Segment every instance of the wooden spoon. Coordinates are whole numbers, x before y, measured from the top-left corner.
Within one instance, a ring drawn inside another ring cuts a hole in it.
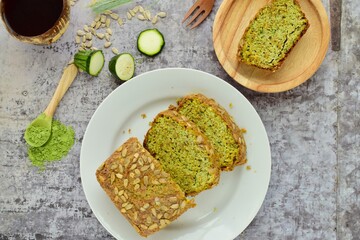
[[[74,64],[70,64],[70,65],[66,67],[61,78],[54,94],[49,104],[43,113],[39,115],[36,119],[33,120],[26,130],[24,136],[25,139],[28,144],[33,147],[39,147],[43,145],[47,142],[50,137],[51,133],[52,122],[53,116],[59,103],[76,77],[78,72],[77,68]]]

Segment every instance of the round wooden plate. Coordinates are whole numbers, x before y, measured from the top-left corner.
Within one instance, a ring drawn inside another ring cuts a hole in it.
[[[275,72],[264,70],[238,62],[236,55],[237,54],[238,44],[246,28],[259,10],[267,4],[268,0],[224,0],[219,9],[214,20],[213,31],[213,36],[214,48],[219,61],[227,73],[235,80],[242,85],[255,91],[262,92],[282,92],[294,88],[309,79],[318,69],[325,57],[329,45],[330,35],[330,28],[328,18],[321,0],[298,0],[298,1],[310,24],[309,28],[290,53],[279,70]]]

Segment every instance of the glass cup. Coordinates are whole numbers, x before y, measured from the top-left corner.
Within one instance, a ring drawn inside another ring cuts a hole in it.
[[[63,8],[61,13],[59,17],[53,26],[45,32],[39,35],[33,36],[25,36],[21,35],[14,31],[8,23],[5,16],[4,7],[4,0],[0,0],[0,11],[1,17],[6,29],[11,36],[23,42],[40,45],[45,45],[50,44],[58,40],[66,30],[69,24],[70,12],[70,4],[68,0],[63,0]],[[14,0],[9,0],[12,1]]]

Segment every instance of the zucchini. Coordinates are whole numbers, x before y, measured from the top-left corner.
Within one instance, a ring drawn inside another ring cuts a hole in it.
[[[109,63],[109,71],[117,78],[121,80],[126,81],[132,78],[134,74],[135,70],[135,63],[134,59],[132,55],[128,53],[123,53],[118,55],[117,55],[112,58]]]
[[[137,42],[137,47],[139,51],[147,56],[151,57],[156,55],[160,53],[165,45],[165,41],[163,35],[159,30],[154,28],[155,29],[148,29],[141,32],[138,37]]]
[[[101,50],[97,50],[91,51],[92,50],[87,50],[85,51],[80,51],[75,54],[74,59],[74,64],[79,68],[83,70],[89,74],[93,76],[98,76],[104,66],[105,60],[103,53]]]

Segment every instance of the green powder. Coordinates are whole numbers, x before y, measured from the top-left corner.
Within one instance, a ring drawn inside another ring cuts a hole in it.
[[[25,139],[28,142],[30,142],[34,144],[32,145],[39,146],[45,143],[48,139],[51,133],[50,129],[46,126],[43,126],[41,123],[40,125],[30,124],[26,130]],[[36,120],[42,120],[42,122],[47,122],[47,121],[51,122],[52,119],[48,117],[43,113],[39,115]]]
[[[64,125],[59,121],[54,120],[52,123],[51,135],[49,139],[46,144],[40,147],[34,147],[28,146],[28,154],[31,161],[33,165],[42,168],[44,168],[45,163],[47,162],[59,160],[66,156],[72,147],[74,143],[75,135],[74,131],[72,127],[68,127]]]

